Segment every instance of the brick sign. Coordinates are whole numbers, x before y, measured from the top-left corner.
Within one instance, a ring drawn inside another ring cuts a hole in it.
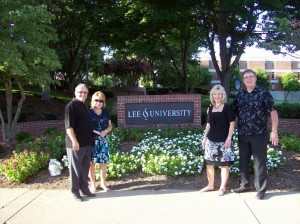
[[[147,126],[152,125],[158,126],[171,125],[182,125],[201,126],[201,94],[175,94],[173,95],[141,95],[121,96],[117,96],[117,109],[118,125],[123,125],[127,127],[143,126],[143,125]]]
[[[161,124],[183,124],[194,123],[194,111],[193,102],[171,102],[167,103],[145,103],[141,104],[137,103],[125,104],[125,125],[138,125]]]

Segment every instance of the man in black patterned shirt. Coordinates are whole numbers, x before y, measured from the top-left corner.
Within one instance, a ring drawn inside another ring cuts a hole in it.
[[[267,155],[268,133],[267,123],[269,113],[271,117],[272,129],[270,136],[270,140],[273,145],[278,145],[278,135],[277,131],[278,125],[278,114],[274,105],[274,101],[270,93],[261,87],[256,86],[257,77],[253,70],[247,69],[242,74],[243,82],[247,88],[237,94],[232,105],[234,110],[238,117],[238,131],[239,135],[238,137],[240,174],[241,178],[239,187],[230,191],[236,193],[240,193],[248,191],[250,187],[250,181],[249,168],[251,157],[253,154],[254,164],[254,183],[257,193],[256,198],[260,200],[264,198],[267,187]]]

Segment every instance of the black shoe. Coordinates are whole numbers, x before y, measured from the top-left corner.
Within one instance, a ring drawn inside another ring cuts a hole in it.
[[[260,200],[264,199],[265,195],[265,192],[258,192],[255,197],[256,199]]]
[[[72,192],[72,194],[75,200],[79,201],[83,201],[83,199],[80,194],[79,192]]]
[[[231,189],[231,192],[234,193],[240,193],[247,192],[251,189],[248,187],[244,187],[240,186],[239,188]]]
[[[97,196],[89,191],[85,192],[81,192],[88,197],[93,197]]]

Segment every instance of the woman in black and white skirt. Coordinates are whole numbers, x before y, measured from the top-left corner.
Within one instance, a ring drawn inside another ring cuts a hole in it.
[[[226,191],[226,187],[227,181],[229,177],[229,165],[233,164],[234,158],[234,154],[231,146],[232,144],[232,137],[234,129],[235,123],[235,118],[234,113],[230,105],[226,103],[227,99],[225,89],[220,85],[215,85],[210,92],[210,97],[211,105],[208,109],[208,117],[205,132],[202,143],[205,153],[204,157],[205,161],[208,181],[208,185],[200,190],[201,192],[205,192],[214,190],[214,175],[215,173],[214,166],[221,166],[221,185],[218,191],[218,196],[223,196]]]

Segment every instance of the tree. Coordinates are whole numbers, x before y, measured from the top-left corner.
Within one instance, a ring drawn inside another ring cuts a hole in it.
[[[298,78],[296,74],[292,72],[287,72],[283,74],[282,74],[279,80],[282,86],[285,91],[285,100],[287,100],[288,95],[290,91],[300,91],[300,84],[298,80]]]
[[[224,87],[228,96],[229,96],[230,85],[230,81],[233,70],[238,64],[241,56],[244,52],[245,47],[253,45],[255,40],[263,38],[262,33],[257,32],[256,26],[257,27],[260,15],[277,10],[283,7],[283,3],[279,0],[271,1],[267,0],[257,1],[231,0],[227,1],[223,0],[202,0],[196,12],[199,22],[204,30],[207,43],[207,47],[210,51],[212,62],[216,70],[217,75],[221,81],[221,83]],[[217,60],[217,53],[220,53],[220,66]]]
[[[257,76],[257,85],[261,87],[266,89],[267,91],[269,88],[270,79],[269,74],[264,70],[266,69],[260,68],[258,68],[254,70]]]
[[[212,77],[208,70],[208,68],[202,68],[197,65],[195,66],[190,66],[188,80],[190,88],[191,87],[202,87],[207,85],[211,83]]]
[[[119,31],[118,35],[114,32],[118,38],[123,37],[122,40],[123,47],[118,47],[118,50],[123,49],[122,53],[126,52],[130,55],[138,55],[139,58],[145,58],[151,65],[153,69],[153,79],[160,79],[163,77],[156,77],[156,74],[160,76],[165,73],[161,71],[166,67],[164,64],[171,64],[174,68],[175,73],[179,82],[186,92],[188,91],[188,62],[197,51],[203,38],[199,38],[202,34],[197,20],[193,13],[198,1],[190,1],[178,0],[174,1],[144,0],[137,0],[133,1],[124,1],[123,10],[124,15],[121,20],[125,28]],[[161,56],[165,56],[163,60]],[[116,45],[121,46],[114,42]]]
[[[29,83],[42,85],[51,81],[49,77],[48,72],[57,68],[60,66],[59,62],[54,50],[49,48],[48,44],[56,40],[55,32],[51,26],[51,22],[54,17],[47,10],[44,4],[31,4],[31,1],[0,1],[0,43],[1,47],[0,64],[0,84],[5,87],[7,120],[6,124],[2,111],[0,107],[0,117],[2,125],[3,134],[3,138],[9,146],[13,143],[17,121],[19,117],[25,97],[23,85]],[[19,88],[21,97],[15,110],[12,102],[12,89],[16,84]],[[13,113],[15,114],[13,118]]]
[[[140,60],[132,59],[130,60],[116,60],[112,61],[109,65],[109,71],[112,75],[113,74],[121,79],[124,84],[126,82],[127,87],[128,86],[134,86],[138,79],[143,75],[149,74],[151,70],[151,66],[147,62]]]
[[[114,4],[107,1],[95,1],[57,0],[53,0],[51,1],[47,1],[48,10],[55,15],[55,19],[53,25],[58,35],[58,41],[53,46],[56,50],[62,65],[61,73],[64,74],[64,79],[68,85],[69,91],[73,93],[75,84],[83,81],[86,71],[86,63],[89,63],[91,70],[98,74],[102,67],[103,61],[103,55],[100,48],[110,36],[110,20],[115,21],[114,12],[112,8]],[[90,58],[88,62],[84,57],[84,54],[87,49],[90,53]]]
[[[274,54],[291,54],[296,57],[300,58],[300,55],[296,52],[300,50],[300,1],[286,1],[286,6],[277,11],[267,15],[263,16],[265,35],[264,39],[260,40],[259,45],[261,47],[273,51]]]

